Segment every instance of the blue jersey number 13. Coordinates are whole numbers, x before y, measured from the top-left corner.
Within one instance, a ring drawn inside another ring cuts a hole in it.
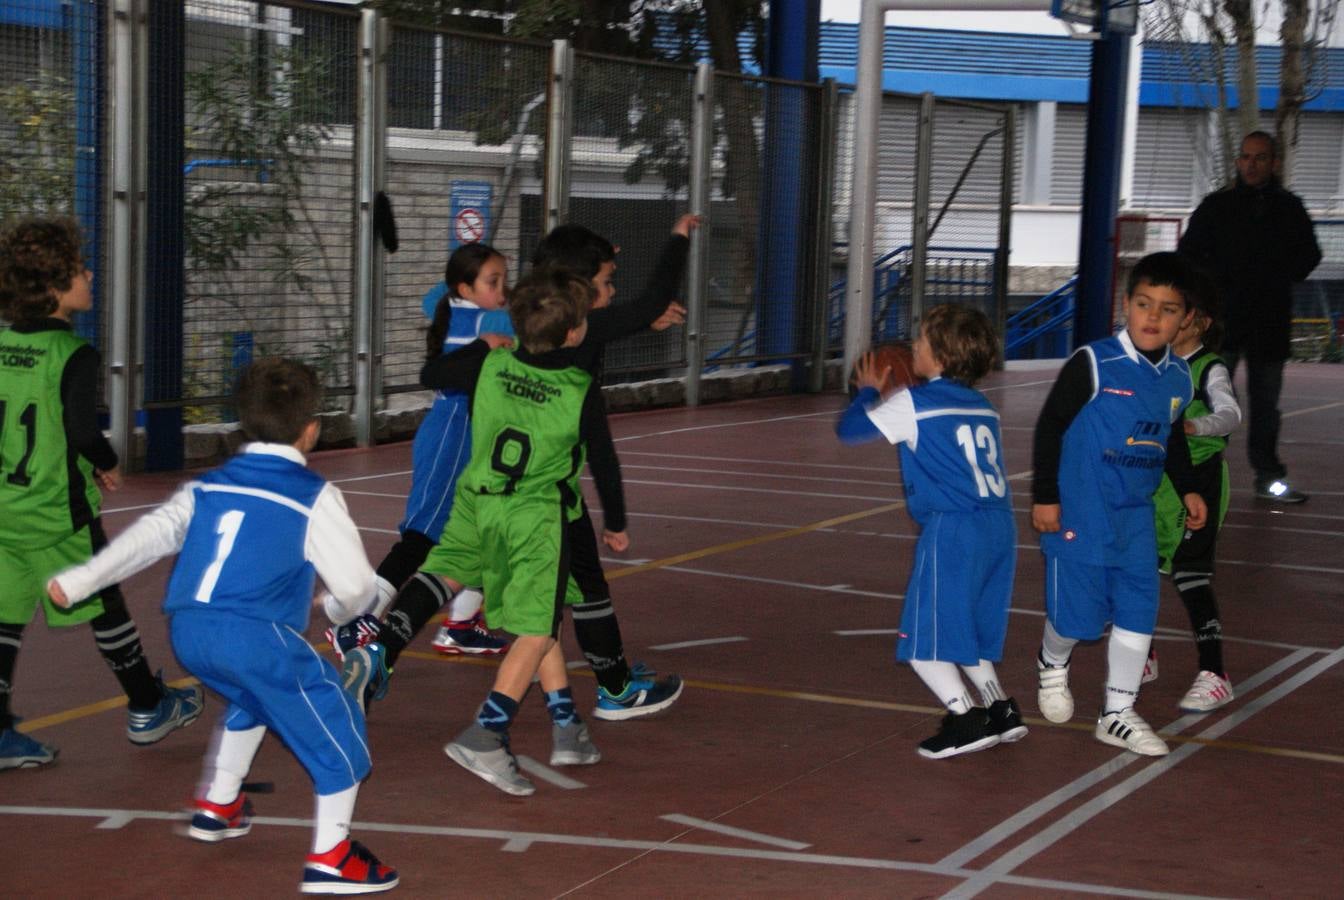
[[[992,431],[987,425],[981,424],[974,429],[974,436],[970,424],[961,424],[956,431],[956,437],[974,474],[978,491],[980,497],[988,497],[991,493],[996,497],[1005,497],[1006,483],[998,463],[998,448]],[[985,471],[981,468],[977,447],[984,452],[985,462],[990,471]]]

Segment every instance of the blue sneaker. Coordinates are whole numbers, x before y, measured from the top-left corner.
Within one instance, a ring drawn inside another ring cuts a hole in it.
[[[127,737],[133,744],[148,745],[161,740],[174,730],[187,726],[198,718],[204,706],[203,689],[198,685],[181,688],[172,688],[165,685],[160,672],[156,680],[162,692],[162,696],[157,706],[149,710],[128,709]]]
[[[618,696],[611,694],[599,685],[597,704],[593,714],[597,718],[610,721],[616,721],[646,716],[661,711],[674,703],[682,692],[683,684],[679,676],[671,675],[663,679],[632,679]]]
[[[347,653],[376,640],[381,624],[380,620],[371,615],[365,614],[344,625],[329,627],[325,632],[325,636],[338,658],[343,661]]]
[[[355,700],[362,711],[367,711],[367,706],[371,701],[383,699],[387,692],[391,672],[386,665],[386,651],[381,643],[373,642],[349,651],[345,656],[342,668],[342,686]]]
[[[18,732],[13,726],[0,731],[0,769],[37,767],[52,763],[59,752],[58,749],[41,743],[25,734]]]
[[[398,885],[399,877],[395,870],[381,863],[378,858],[360,843],[348,838],[324,854],[310,853],[307,857],[300,889],[303,894],[357,894],[390,891]]]

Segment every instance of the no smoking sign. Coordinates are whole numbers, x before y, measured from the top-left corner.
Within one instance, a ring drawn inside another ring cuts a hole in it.
[[[490,230],[491,210],[493,205],[492,186],[486,182],[455,180],[451,183],[450,202],[450,229],[449,240],[450,250],[463,245],[487,240]]]

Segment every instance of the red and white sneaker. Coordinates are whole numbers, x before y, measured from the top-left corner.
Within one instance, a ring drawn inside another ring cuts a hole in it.
[[[359,842],[347,839],[325,853],[319,854],[310,853],[307,858],[300,892],[311,894],[358,894],[388,891],[396,887],[399,882],[398,872],[383,864]]]
[[[1190,688],[1178,703],[1179,709],[1184,712],[1195,713],[1203,713],[1212,711],[1225,705],[1235,698],[1230,679],[1206,670],[1199,672]]]
[[[1150,650],[1145,665],[1141,680],[1141,684],[1151,683],[1159,678],[1159,666],[1156,651],[1154,646],[1150,646]]]
[[[479,613],[471,619],[457,622],[445,619],[432,643],[435,650],[444,655],[496,656],[505,653],[511,644],[509,640],[492,635],[485,626]]]

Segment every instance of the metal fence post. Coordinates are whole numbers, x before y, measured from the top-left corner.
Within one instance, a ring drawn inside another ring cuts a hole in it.
[[[999,336],[999,351],[995,366],[1002,368],[1004,360],[1003,346],[1006,336],[1007,305],[1013,188],[1013,152],[1015,144],[1016,120],[1016,107],[1010,103],[1005,110],[1002,138],[1001,173],[997,245],[993,267],[994,291],[994,323],[996,332]]]
[[[548,114],[546,135],[544,185],[545,227],[546,232],[564,222],[568,219],[570,162],[572,138],[574,67],[573,47],[566,40],[558,39],[552,42],[551,71],[548,87]]]
[[[933,131],[935,100],[933,93],[926,92],[921,95],[918,117],[916,155],[911,266],[910,274],[911,284],[910,320],[909,327],[912,338],[914,325],[922,314],[926,289],[929,231],[928,215],[931,198]]]
[[[105,334],[106,382],[112,445],[125,465],[130,466],[135,419],[136,389],[139,357],[137,353],[138,316],[143,246],[143,202],[145,81],[143,77],[144,33],[144,10],[142,0],[115,0],[111,8],[108,101],[111,106],[110,169],[111,173],[110,234],[105,296],[109,297]]]
[[[833,222],[832,207],[834,196],[836,141],[838,137],[838,85],[833,77],[822,81],[818,114],[817,155],[817,176],[814,213],[812,315],[812,358],[808,389],[812,393],[823,391],[825,384],[825,372],[829,327],[829,295],[831,278],[830,267],[833,238]]]
[[[706,262],[713,161],[713,66],[703,63],[698,65],[695,73],[688,185],[690,211],[706,217],[703,226],[692,232],[687,271],[687,318],[685,330],[687,367],[686,380],[686,402],[688,406],[698,406],[705,356],[704,329],[708,271]]]
[[[386,115],[386,27],[376,10],[366,9],[361,12],[359,35],[360,44],[355,174],[357,189],[354,304],[353,421],[358,446],[369,446],[374,442],[373,407],[378,395],[381,335],[382,254],[377,250],[373,222],[374,197],[383,182]]]

